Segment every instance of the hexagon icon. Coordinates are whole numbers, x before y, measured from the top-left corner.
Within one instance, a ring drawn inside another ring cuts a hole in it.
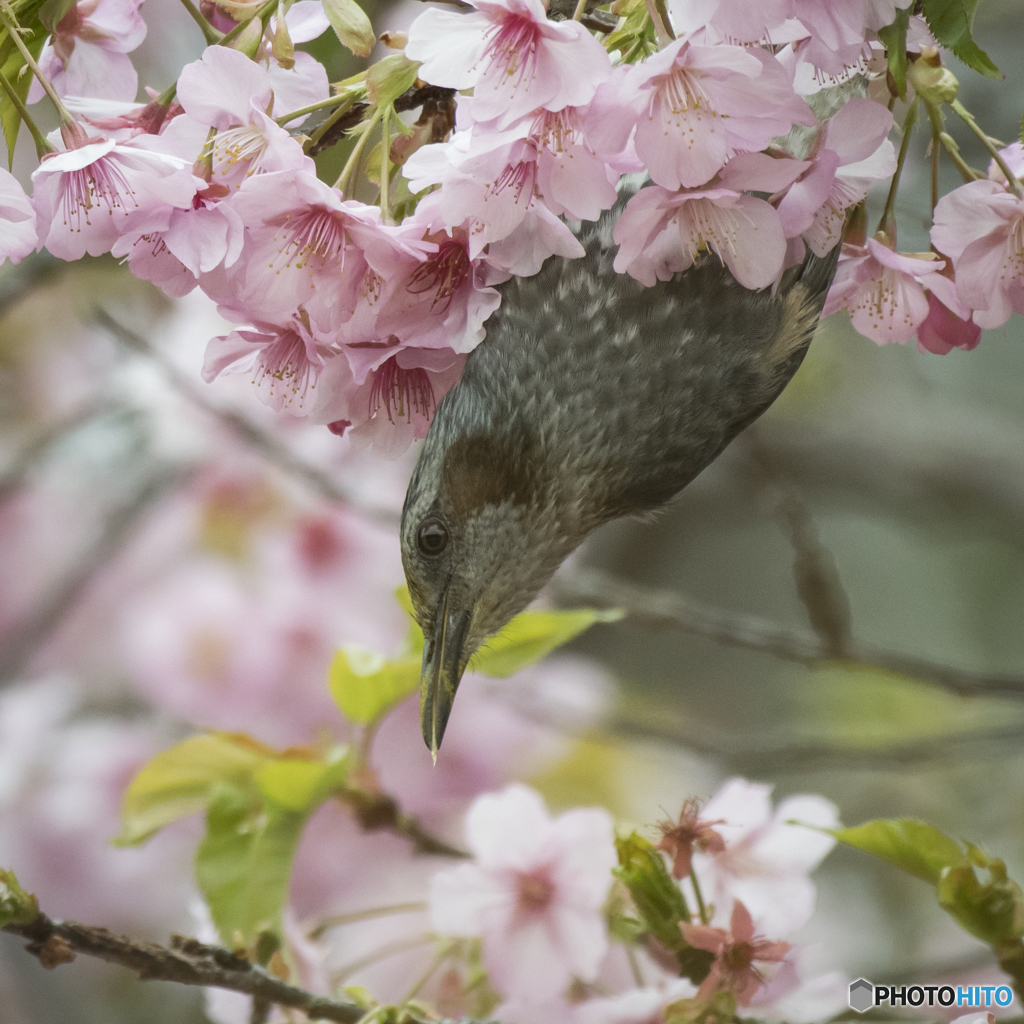
[[[870,982],[862,978],[851,983],[849,989],[849,1004],[852,1009],[862,1013],[870,1009],[873,1005],[874,1001],[873,997],[874,987]]]

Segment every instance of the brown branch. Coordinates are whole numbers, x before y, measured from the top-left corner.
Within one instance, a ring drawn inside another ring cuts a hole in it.
[[[402,811],[394,799],[385,794],[371,794],[363,790],[347,788],[338,793],[338,798],[348,805],[362,828],[367,831],[387,830],[395,832],[411,840],[417,853],[442,856],[459,859],[469,858],[469,853],[450,845],[425,831],[413,816]]]
[[[756,651],[813,668],[836,666],[874,669],[930,684],[963,696],[997,695],[1024,699],[1024,678],[965,670],[851,639],[844,656],[838,658],[817,636],[760,617],[704,605],[685,595],[674,591],[645,589],[597,570],[580,569],[557,576],[552,589],[560,599],[569,602],[591,602],[600,606],[621,607],[632,621],[660,628],[672,628],[711,639],[722,644]]]
[[[743,436],[752,473],[786,532],[794,553],[793,575],[797,593],[806,609],[811,626],[834,657],[842,657],[849,649],[852,639],[852,625],[850,603],[842,584],[834,557],[822,542],[803,496],[776,464],[770,452],[759,441],[754,427]]]
[[[318,468],[298,456],[272,434],[251,421],[241,413],[221,407],[211,400],[192,379],[183,374],[150,342],[122,324],[103,309],[96,307],[94,314],[97,322],[114,337],[132,351],[143,355],[158,365],[171,385],[191,403],[226,426],[241,439],[255,449],[268,461],[290,476],[299,480],[328,500],[346,505],[372,519],[390,526],[397,525],[398,517],[393,510],[369,504]]]
[[[253,1019],[264,1006],[278,1005],[302,1010],[309,1018],[352,1024],[364,1016],[365,1010],[354,1003],[322,997],[284,982],[257,966],[227,950],[181,936],[173,936],[170,947],[116,935],[103,928],[68,922],[56,922],[41,912],[30,924],[7,924],[3,930],[29,940],[26,949],[50,969],[71,961],[80,953],[123,966],[135,972],[141,980],[161,980],[196,986],[221,988],[252,996],[254,1003]]]

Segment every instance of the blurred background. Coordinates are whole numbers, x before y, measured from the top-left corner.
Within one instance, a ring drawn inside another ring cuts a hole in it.
[[[411,702],[388,719],[373,752],[384,786],[441,833],[452,830],[471,795],[517,777],[535,783],[554,807],[603,803],[628,827],[674,815],[687,796],[708,797],[733,774],[775,784],[775,796],[819,792],[835,802],[846,825],[881,816],[917,816],[1006,860],[1012,877],[1024,877],[1024,319],[985,334],[977,351],[940,357],[866,341],[839,314],[823,324],[804,366],[778,404],[653,523],[620,522],[601,531],[563,568],[546,601],[649,605],[655,592],[683,595],[688,629],[641,614],[594,628],[545,665],[508,682],[467,679],[438,770],[430,771]],[[121,791],[142,762],[199,726],[245,731],[278,747],[348,735],[325,690],[326,665],[342,641],[395,653],[406,625],[392,594],[402,579],[395,525],[416,449],[389,463],[328,432],[262,407],[244,375],[203,385],[199,373],[206,340],[229,329],[199,292],[173,302],[107,257],[65,264],[41,254],[0,269],[0,861],[14,870],[50,913],[159,939],[204,927],[190,875],[199,821],[181,822],[138,850],[111,849]],[[803,935],[813,969],[894,982],[997,978],[989,953],[946,919],[925,884],[843,848],[818,870],[818,911]],[[207,1020],[201,993],[134,981],[127,972],[91,962],[47,974],[14,937],[0,934],[0,1020],[5,1024],[182,1024]],[[362,836],[349,820],[317,817],[297,862],[293,903],[297,920],[401,898],[424,878],[396,836]],[[793,647],[817,642],[798,585],[817,587],[814,608],[847,609],[858,645],[919,658],[969,675],[1018,677],[1022,693],[971,695],[870,667],[805,667],[765,640],[772,632]],[[1018,0],[987,0],[979,6],[975,36],[1009,80],[992,84],[952,61],[964,103],[992,136],[1011,142],[1020,127],[1024,20]],[[196,26],[173,0],[147,0],[148,40],[133,56],[142,83],[162,90],[203,49]],[[925,133],[918,131],[898,202],[900,250],[928,248],[929,188]],[[329,33],[306,47],[327,65],[332,82],[358,70]],[[362,938],[335,942],[327,959],[346,981],[363,978],[352,966]],[[422,6],[367,9],[379,31],[405,27]],[[949,127],[972,165],[988,164],[966,129]],[[31,146],[18,151],[14,168],[27,184]],[[943,192],[960,183],[944,161]]]

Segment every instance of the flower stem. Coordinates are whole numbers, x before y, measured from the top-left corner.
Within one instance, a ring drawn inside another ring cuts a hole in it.
[[[316,111],[322,109],[343,103],[347,100],[351,101],[352,97],[346,93],[341,93],[299,109],[295,110],[275,119],[276,123],[282,126],[295,119]]]
[[[21,37],[18,26],[12,22],[1,4],[0,6],[0,22],[7,31],[9,36],[22,55],[26,63],[42,86],[57,113],[62,125],[74,123],[74,119],[64,106],[52,85],[43,73]]]
[[[586,9],[587,0],[578,0],[573,16],[573,20],[577,21],[581,21]]]
[[[664,0],[645,0],[648,11],[655,27],[659,42],[659,46],[663,48],[675,39],[668,16]]]
[[[224,35],[212,25],[192,2],[192,0],[181,0],[182,4],[196,23],[202,32],[205,40],[208,45],[215,45],[223,40]]]
[[[691,867],[690,879],[698,909],[700,920],[703,925],[708,925],[710,919],[703,898],[700,886],[695,875]]]
[[[931,104],[926,103],[926,108],[931,125],[931,209],[933,214],[939,198],[939,148],[941,144],[942,125],[941,112]]]
[[[307,935],[310,940],[317,940],[330,929],[349,924],[389,916],[427,911],[428,907],[427,902],[409,902],[378,907],[327,917],[317,924]]]
[[[884,231],[891,244],[895,246],[896,230],[894,211],[895,201],[902,172],[908,151],[912,130],[917,119],[918,107],[918,100],[915,98],[908,108],[902,128],[903,136],[902,142],[898,156],[897,166],[892,179],[883,212],[878,224],[876,231]]]
[[[380,159],[380,204],[383,223],[387,225],[394,224],[390,209],[389,193],[390,165],[390,146],[391,142],[390,127],[390,120],[393,107],[391,103],[385,103],[381,117],[382,125],[381,154]]]
[[[382,113],[378,110],[363,130],[333,187],[345,194],[348,190],[350,179],[353,175],[371,134]]]
[[[37,158],[41,160],[46,155],[55,152],[55,148],[46,140],[34,122],[16,90],[4,74],[0,70],[0,86],[7,94],[13,105],[32,136],[36,148]]]
[[[988,136],[984,133],[971,114],[958,100],[954,99],[950,106],[978,138],[994,160],[1007,179],[1009,190],[1018,198],[1024,198],[1024,189],[1022,189],[1021,183],[1011,171],[1003,158]]]

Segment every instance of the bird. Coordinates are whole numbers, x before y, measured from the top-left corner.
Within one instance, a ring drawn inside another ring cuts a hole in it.
[[[815,329],[836,268],[840,245],[821,258],[808,251],[802,263],[785,271],[776,289],[752,291],[739,284],[714,253],[705,250],[689,268],[649,288],[613,269],[615,222],[635,188],[626,187],[599,220],[572,226],[586,253],[579,259],[550,258],[536,275],[503,283],[501,304],[488,322],[485,340],[469,355],[459,382],[438,402],[405,495],[400,528],[401,555],[414,614],[425,635],[420,690],[422,736],[436,761],[459,683],[472,654],[533,600],[565,558],[600,525],[624,516],[646,516],[662,508],[774,402],[800,366]]]

